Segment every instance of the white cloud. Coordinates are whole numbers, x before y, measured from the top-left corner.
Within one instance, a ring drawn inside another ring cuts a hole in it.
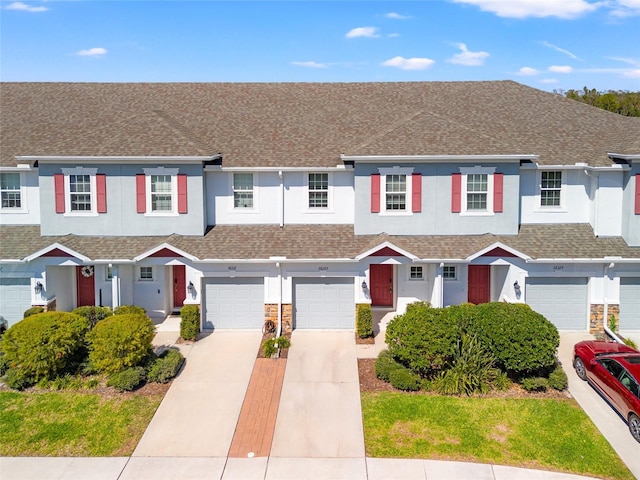
[[[640,78],[640,69],[636,69],[634,70],[630,70],[623,73],[623,76],[627,78]]]
[[[388,35],[388,37],[393,38],[399,37],[401,35],[398,33],[392,33]]]
[[[583,61],[584,61],[576,55],[569,51],[565,49],[559,47],[546,41],[541,41],[540,44],[549,48],[553,49],[570,57],[576,60]]]
[[[293,65],[310,68],[327,68],[327,65],[325,64],[318,63],[313,61],[299,62],[295,61],[290,63],[294,64]]]
[[[540,73],[537,69],[529,67],[522,67],[518,72],[519,75],[526,76],[534,76],[540,74]]]
[[[605,57],[609,59],[620,62],[626,63],[633,66],[640,66],[640,60],[624,57]]]
[[[460,48],[461,52],[452,56],[447,62],[457,64],[468,66],[482,66],[486,58],[490,56],[490,54],[486,52],[482,51],[478,52],[473,52],[469,51],[464,43],[459,43],[455,45]]]
[[[555,66],[550,66],[548,69],[550,72],[567,74],[572,72],[573,68],[570,66],[557,66],[553,65]]]
[[[592,3],[585,0],[451,0],[454,2],[474,5],[479,7],[481,10],[491,12],[501,17],[516,18],[539,17],[556,17],[566,19],[572,19],[580,16],[580,15],[594,11],[606,3],[605,1]],[[635,0],[622,0],[625,1],[637,1]]]
[[[556,79],[550,78],[540,79],[540,83],[545,84],[555,84],[560,82]]]
[[[394,19],[401,20],[410,19],[413,17],[409,16],[402,15],[400,14],[395,12],[392,12],[385,14],[384,17],[390,19]]]
[[[361,37],[376,38],[380,36],[378,33],[378,27],[358,27],[349,31],[346,35],[347,38],[354,38]]]
[[[95,47],[97,48],[92,48],[84,50],[81,50],[76,53],[76,55],[81,56],[99,56],[104,55],[108,52],[105,48],[99,47]]]
[[[617,2],[613,2],[610,6],[612,9],[612,15],[618,17],[626,17],[636,15],[640,15],[640,0],[617,0]]]
[[[49,9],[43,6],[33,6],[26,4],[22,2],[14,2],[5,7],[5,9],[10,10],[18,10],[30,12],[34,13],[48,11]]]
[[[382,66],[393,67],[399,68],[403,70],[424,70],[432,66],[435,62],[434,60],[427,58],[405,58],[401,56],[397,56],[393,58],[388,60],[387,60],[381,64]]]

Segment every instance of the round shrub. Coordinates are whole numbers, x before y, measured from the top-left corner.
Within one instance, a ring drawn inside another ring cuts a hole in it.
[[[395,388],[406,391],[416,391],[420,389],[421,381],[421,377],[402,365],[398,365],[396,369],[390,371],[389,382]]]
[[[110,375],[107,384],[121,391],[132,391],[144,383],[145,379],[145,372],[144,367],[130,367]]]
[[[115,308],[113,312],[114,315],[135,314],[146,315],[146,311],[144,308],[132,305],[122,305]]]
[[[54,311],[32,315],[15,324],[5,332],[0,347],[3,352],[9,369],[16,369],[23,378],[29,383],[35,383],[43,378],[52,378],[70,369],[81,361],[86,352],[85,336],[89,328],[88,320],[83,317],[66,312],[58,312]]]
[[[532,310],[528,305],[494,302],[475,306],[475,313],[470,317],[467,327],[468,331],[477,337],[484,346],[495,358],[499,367],[513,376],[525,376],[540,372],[550,368],[555,364],[556,354],[559,344],[559,335],[555,326],[542,315]]]
[[[91,306],[84,306],[76,308],[71,312],[78,315],[79,315],[88,319],[89,323],[91,329],[94,328],[97,322],[109,316],[113,315],[113,313],[109,307]]]
[[[558,364],[555,369],[551,373],[548,379],[548,383],[549,387],[560,391],[564,390],[568,388],[568,379],[566,374],[563,368]]]
[[[140,365],[144,362],[152,348],[152,341],[156,327],[146,315],[135,314],[111,315],[99,322],[87,336],[90,351],[89,358],[92,365],[98,372],[115,373],[126,368]]]
[[[184,305],[181,310],[180,335],[185,340],[195,340],[200,330],[200,313],[198,305]]]
[[[548,380],[543,377],[526,377],[520,382],[523,388],[528,391],[546,391],[548,387]]]
[[[147,374],[147,379],[149,382],[166,383],[176,376],[184,361],[184,357],[179,350],[171,349],[163,351],[152,364]]]
[[[389,382],[390,376],[391,371],[398,368],[399,364],[394,360],[392,356],[388,350],[384,350],[379,353],[374,366],[376,377],[386,382]]]
[[[45,311],[44,307],[40,306],[33,306],[35,307],[31,307],[24,312],[23,317],[24,318],[37,314],[42,313]]]

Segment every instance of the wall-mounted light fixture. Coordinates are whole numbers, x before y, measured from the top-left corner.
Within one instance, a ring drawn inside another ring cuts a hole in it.
[[[520,286],[517,280],[516,280],[513,285],[514,287],[514,291],[517,293],[521,292],[520,291]]]
[[[187,291],[192,295],[195,289],[194,285],[190,280],[189,283],[187,287]]]
[[[37,281],[34,287],[34,290],[37,295],[40,295],[43,289],[43,286],[41,282],[39,281]]]
[[[367,289],[367,285],[366,281],[363,281],[361,285],[363,291],[366,291]]]

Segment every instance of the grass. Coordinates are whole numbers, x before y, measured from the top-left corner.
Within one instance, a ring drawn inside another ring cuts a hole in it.
[[[565,472],[611,479],[633,479],[634,477],[588,417],[572,399],[467,398],[426,395],[413,395],[391,392],[378,393],[362,392],[362,401],[366,452],[368,456],[381,457],[444,459],[506,465]]]
[[[162,395],[136,396],[118,396],[107,399],[95,393],[86,393],[66,391],[40,393],[0,392],[0,456],[130,456],[162,399]]]

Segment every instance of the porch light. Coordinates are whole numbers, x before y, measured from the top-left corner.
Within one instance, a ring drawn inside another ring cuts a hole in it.
[[[37,281],[34,287],[34,290],[36,295],[40,295],[42,291],[43,287],[42,283],[39,281]]]
[[[194,285],[190,280],[189,283],[187,287],[187,291],[192,295],[195,289]]]
[[[520,291],[520,286],[517,280],[516,280],[513,285],[514,287],[514,291],[517,293],[521,292]]]
[[[367,285],[366,281],[363,281],[361,285],[362,290],[365,291],[367,290]]]

